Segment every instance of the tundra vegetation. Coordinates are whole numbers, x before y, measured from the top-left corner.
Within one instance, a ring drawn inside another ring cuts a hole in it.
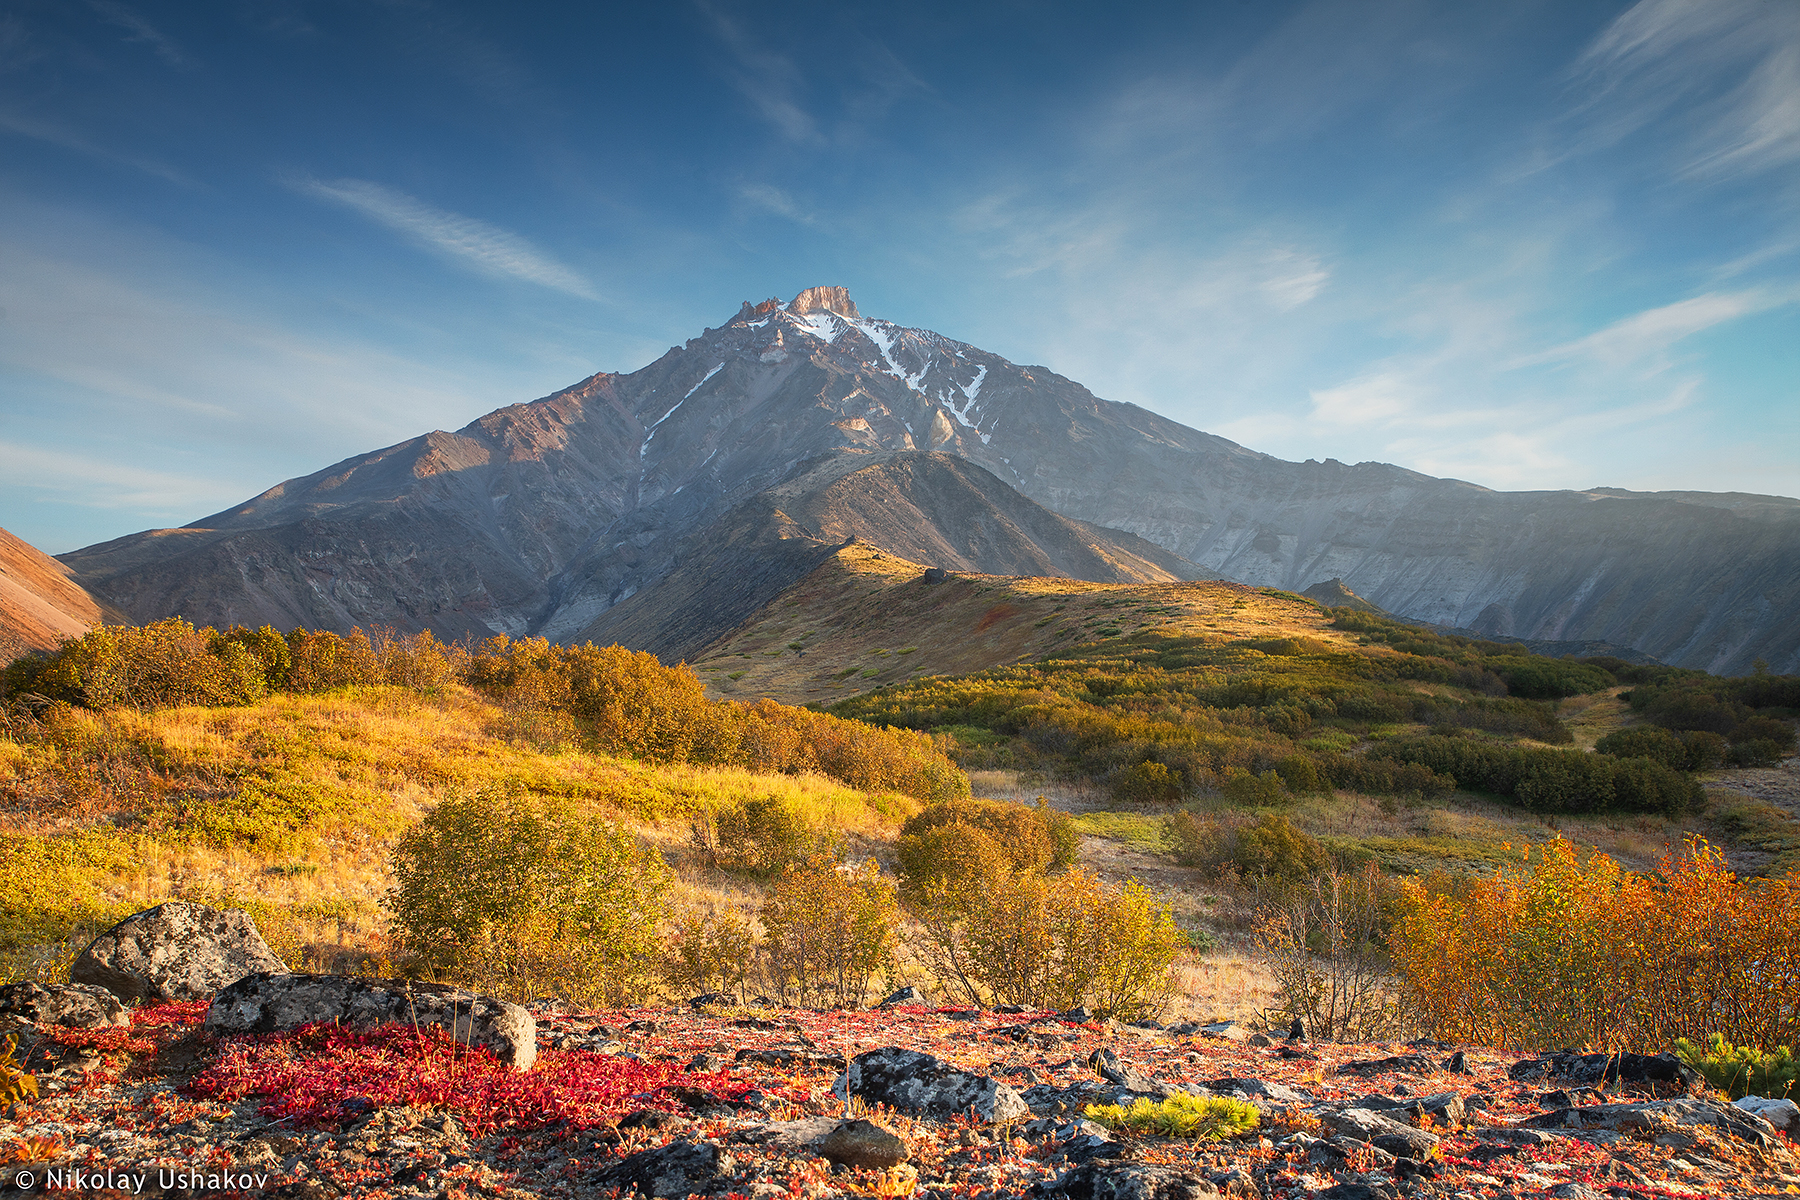
[[[518,998],[551,995],[602,1006],[711,991],[819,1006],[868,1002],[879,989],[915,981],[967,1003],[1090,1008],[1129,1019],[1165,1012],[1193,955],[1234,936],[1259,953],[1273,990],[1270,1018],[1299,1016],[1317,1036],[1351,1039],[1419,1031],[1513,1047],[1685,1048],[1709,1070],[1781,1070],[1800,1021],[1800,923],[1793,920],[1800,838],[1785,815],[1706,791],[1706,772],[1776,762],[1791,751],[1800,680],[1761,673],[1740,680],[1605,659],[1549,659],[1345,611],[1298,632],[1145,628],[970,676],[913,678],[821,710],[709,699],[693,673],[623,649],[504,639],[449,647],[424,634],[105,626],[0,674],[0,866],[9,882],[0,946],[8,976],[55,975],[98,927],[169,896],[244,906],[295,967],[426,974]],[[1167,878],[1193,878],[1215,909],[1199,922],[1161,885],[1097,871],[1080,849],[1083,835],[1122,846]],[[1052,792],[1080,811],[972,798],[968,773]],[[1759,871],[1740,876],[1712,846],[1685,831],[1758,847]],[[1607,830],[1614,853],[1576,844]]]

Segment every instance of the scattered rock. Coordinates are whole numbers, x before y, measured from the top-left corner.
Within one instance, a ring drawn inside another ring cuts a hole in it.
[[[763,1123],[742,1128],[732,1133],[732,1140],[775,1149],[791,1151],[813,1147],[841,1123],[837,1117],[818,1116],[795,1120]]]
[[[1291,1042],[1304,1042],[1306,1038],[1305,1026],[1302,1020],[1297,1017],[1292,1021],[1287,1034],[1287,1040]]]
[[[1468,1065],[1466,1053],[1459,1049],[1444,1063],[1443,1068],[1446,1072],[1457,1074],[1473,1074],[1473,1069]]]
[[[1077,1006],[1058,1015],[1063,1022],[1073,1024],[1086,1024],[1094,1021],[1094,1014],[1084,1006]]]
[[[722,1055],[704,1051],[692,1056],[687,1065],[687,1071],[699,1073],[712,1073],[724,1069],[730,1061]]]
[[[654,1130],[666,1129],[687,1123],[685,1119],[663,1110],[641,1109],[633,1112],[618,1121],[617,1128],[621,1130],[649,1129]]]
[[[687,1002],[688,1007],[697,1009],[730,1007],[735,1006],[739,1003],[735,997],[722,993],[706,993],[690,998]]]
[[[1774,1144],[1775,1129],[1767,1120],[1744,1109],[1718,1102],[1688,1098],[1640,1102],[1605,1104],[1557,1109],[1528,1119],[1523,1124],[1529,1128],[1567,1132],[1586,1130],[1640,1130],[1658,1133],[1681,1127],[1709,1127],[1739,1140],[1761,1147]]]
[[[1311,1103],[1311,1097],[1300,1091],[1279,1083],[1253,1078],[1231,1077],[1205,1081],[1204,1086],[1207,1090],[1228,1095],[1238,1091],[1251,1098],[1262,1098],[1280,1103],[1301,1104]]]
[[[1261,1048],[1273,1047],[1277,1042],[1267,1034],[1258,1032],[1251,1035],[1247,1041],[1250,1046]]]
[[[1436,1069],[1433,1063],[1423,1055],[1413,1054],[1374,1060],[1361,1060],[1345,1063],[1336,1068],[1339,1074],[1373,1075],[1398,1072],[1419,1075],[1433,1074]]]
[[[926,569],[923,575],[923,582],[928,585],[938,584],[948,579],[948,572],[942,568],[932,567]]]
[[[642,1195],[659,1198],[685,1197],[709,1190],[711,1185],[736,1171],[736,1162],[732,1155],[713,1143],[677,1141],[664,1146],[631,1154],[599,1174],[597,1181],[601,1187],[629,1188]]]
[[[1608,1200],[1605,1195],[1581,1183],[1572,1181],[1553,1187],[1547,1194],[1550,1200]]]
[[[904,1141],[892,1132],[867,1120],[847,1120],[838,1123],[816,1144],[818,1151],[830,1161],[854,1167],[885,1170],[907,1160],[910,1152]]]
[[[1800,1105],[1789,1099],[1774,1099],[1755,1096],[1748,1096],[1733,1102],[1734,1106],[1768,1121],[1774,1128],[1792,1137],[1800,1133]]]
[[[1424,1157],[1437,1147],[1441,1139],[1435,1135],[1402,1123],[1374,1110],[1352,1108],[1336,1112],[1327,1112],[1321,1115],[1323,1126],[1333,1132],[1356,1141],[1366,1142],[1394,1155],[1418,1158]]]
[[[1382,1096],[1365,1097],[1357,1101],[1356,1107],[1372,1110],[1400,1112],[1415,1120],[1427,1116],[1441,1125],[1461,1121],[1466,1114],[1465,1100],[1458,1094],[1445,1092],[1419,1097],[1393,1098]]]
[[[1200,1036],[1234,1042],[1248,1042],[1252,1035],[1252,1031],[1237,1022],[1227,1021],[1203,1025],[1196,1031]]]
[[[735,1062],[778,1067],[783,1069],[810,1068],[819,1069],[830,1068],[841,1070],[846,1068],[846,1060],[841,1056],[784,1047],[766,1049],[744,1049],[737,1052],[734,1057]]]
[[[124,1007],[116,996],[105,988],[89,984],[58,985],[26,981],[0,987],[0,1017],[13,1017],[39,1025],[56,1025],[90,1029],[130,1024]]]
[[[220,910],[192,902],[171,901],[126,918],[91,942],[74,961],[69,974],[73,983],[95,985],[128,1002],[203,999],[254,973],[284,974],[288,968],[267,946],[248,914],[240,910]]]
[[[1107,1081],[1130,1089],[1135,1092],[1150,1094],[1162,1093],[1163,1089],[1130,1066],[1122,1064],[1111,1049],[1103,1047],[1093,1052],[1088,1059],[1088,1065]]]
[[[1040,1184],[1041,1193],[1055,1193],[1076,1200],[1196,1200],[1220,1195],[1219,1190],[1210,1180],[1175,1168],[1097,1158],[1079,1165],[1046,1187]]]
[[[1670,1054],[1651,1056],[1632,1054],[1579,1054],[1564,1052],[1516,1062],[1508,1069],[1508,1077],[1518,1082],[1559,1078],[1578,1084],[1591,1085],[1613,1082],[1632,1084],[1670,1084],[1686,1090],[1703,1086],[1705,1081],[1697,1070]]]
[[[964,1072],[933,1056],[892,1046],[857,1055],[850,1063],[843,1079],[849,1095],[861,1096],[864,1100],[943,1119],[969,1113],[988,1123],[998,1123],[1029,1115],[1029,1108],[1016,1090],[987,1076]]]
[[[438,984],[314,974],[255,974],[231,984],[218,994],[208,1011],[204,1026],[209,1032],[231,1034],[276,1032],[319,1021],[335,1021],[362,1028],[398,1023],[441,1026],[466,1045],[485,1047],[502,1062],[522,1071],[530,1068],[536,1057],[536,1020],[521,1006]]]
[[[879,1007],[887,1007],[897,1005],[925,1004],[929,1001],[926,994],[920,987],[908,985],[893,992],[881,1001]]]

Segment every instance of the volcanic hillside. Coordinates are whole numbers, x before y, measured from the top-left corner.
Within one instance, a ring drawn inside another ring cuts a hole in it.
[[[1108,402],[1042,366],[1020,366],[964,342],[862,316],[843,288],[809,288],[787,303],[763,301],[631,374],[601,373],[543,400],[503,408],[454,433],[434,432],[279,485],[246,503],[183,528],[134,535],[64,556],[84,584],[140,621],[179,613],[197,621],[343,628],[362,622],[456,634],[539,633],[560,641],[585,635],[612,606],[653,586],[696,556],[692,537],[726,518],[738,522],[733,538],[779,538],[787,506],[762,494],[818,469],[821,458],[933,451],[979,465],[1020,498],[990,501],[1009,514],[1032,502],[1066,518],[1136,535],[1212,574],[1295,591],[1334,578],[1389,613],[1496,636],[1621,643],[1678,665],[1742,673],[1759,657],[1778,672],[1800,669],[1800,501],[1734,494],[1586,491],[1503,493],[1377,463],[1284,462],[1126,404]],[[938,471],[890,472],[884,502],[904,519],[844,521],[856,536],[910,557],[956,549],[970,566],[1119,579],[1039,540],[1046,519],[1013,520],[1023,536],[1012,567],[966,559],[967,532],[939,524]],[[664,628],[619,618],[636,645],[664,644]],[[824,546],[826,529],[796,529]]]

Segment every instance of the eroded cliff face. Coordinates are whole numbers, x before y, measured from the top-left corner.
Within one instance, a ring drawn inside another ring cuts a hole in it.
[[[863,317],[841,287],[743,306],[734,318],[630,374],[600,374],[548,398],[499,410],[454,433],[433,433],[293,481],[186,529],[135,535],[63,557],[87,586],[143,620],[178,612],[196,621],[324,625],[380,622],[453,636],[497,630],[573,639],[618,603],[671,576],[699,533],[821,458],[930,450],[970,461],[1053,514],[1132,534],[1227,578],[1299,590],[1333,576],[1386,610],[1410,617],[1516,636],[1621,642],[1679,664],[1741,672],[1760,656],[1775,670],[1800,671],[1800,502],[1687,493],[1502,493],[1376,463],[1284,462],[1125,404],[1110,403],[1045,368],[1019,365],[945,336]],[[948,475],[918,471],[883,479],[891,520],[866,519],[874,535],[939,555],[957,551],[938,527]],[[1015,557],[1023,570],[1057,559],[1039,540],[1053,528],[1035,517],[1013,521],[1035,549]]]
[[[119,614],[109,611],[72,580],[68,567],[0,528],[0,665],[32,650],[53,649],[64,637],[79,636],[98,622],[120,619]]]

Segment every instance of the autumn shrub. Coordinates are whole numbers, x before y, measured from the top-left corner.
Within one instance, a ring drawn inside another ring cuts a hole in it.
[[[92,709],[122,707],[145,708],[179,705],[223,705],[248,703],[267,691],[260,661],[240,643],[220,638],[212,629],[199,629],[178,617],[139,627],[102,625],[64,643],[51,655],[20,658],[7,669],[4,685],[8,694],[30,694]]]
[[[1114,798],[1125,803],[1159,803],[1177,800],[1181,795],[1181,779],[1163,763],[1155,760],[1146,760],[1122,769],[1115,778],[1112,787]]]
[[[398,842],[391,857],[396,883],[387,900],[399,943],[415,967],[518,999],[549,995],[613,1006],[641,999],[651,990],[670,872],[660,855],[617,825],[597,819],[570,801],[493,790],[444,800]]]
[[[669,988],[679,996],[702,994],[724,994],[741,996],[755,966],[758,943],[750,923],[729,909],[715,907],[683,913],[673,924],[663,962],[663,977]]]
[[[1572,1046],[1656,1053],[1683,1037],[1698,1043],[1718,1032],[1735,1045],[1792,1046],[1800,1029],[1800,928],[1793,920],[1800,879],[1740,880],[1705,841],[1691,840],[1647,875],[1627,871],[1598,851],[1585,856],[1561,839],[1523,853],[1518,864],[1454,890],[1406,881],[1390,944],[1411,1001],[1437,1036],[1523,1050]]]
[[[381,680],[380,663],[369,637],[359,628],[344,636],[325,630],[314,631],[296,628],[286,635],[290,664],[287,688],[298,693],[318,693],[346,687],[373,685]]]
[[[834,851],[838,838],[831,832],[815,829],[795,805],[780,795],[747,796],[711,816],[696,820],[696,838],[714,863],[723,868],[762,877],[778,874],[793,862],[817,853]]]
[[[864,1003],[875,980],[892,972],[899,910],[894,886],[871,859],[853,866],[821,854],[790,865],[777,880],[761,910],[761,921],[768,934],[764,946],[766,979],[771,992],[784,1003],[820,1006],[855,1006]]]
[[[1354,874],[1328,869],[1310,877],[1304,887],[1260,908],[1254,930],[1258,950],[1278,984],[1274,1009],[1285,1018],[1301,1019],[1309,1035],[1321,1040],[1370,1041],[1397,1035],[1410,1026],[1410,1015],[1392,974],[1386,948],[1387,918],[1381,874],[1371,862]]]
[[[1245,770],[1231,769],[1225,777],[1223,792],[1227,802],[1240,807],[1267,807],[1282,806],[1292,802],[1292,797],[1284,786],[1280,775],[1272,768],[1257,774]]]
[[[1622,759],[1606,754],[1510,746],[1464,738],[1431,736],[1384,741],[1370,751],[1370,756],[1415,764],[1450,777],[1460,786],[1514,797],[1520,804],[1534,811],[1560,813],[1636,811],[1674,817],[1698,810],[1704,804],[1704,791],[1696,781],[1664,765],[1644,758]]]
[[[1285,815],[1268,812],[1253,822],[1238,818],[1207,818],[1188,811],[1175,814],[1165,823],[1165,840],[1179,863],[1218,875],[1227,874],[1250,883],[1297,883],[1327,869],[1331,864],[1330,854],[1320,842],[1293,826]]]
[[[1052,877],[1017,871],[993,881],[961,908],[917,906],[919,954],[945,984],[977,1004],[1004,1003],[1063,1010],[1084,1003],[1096,1012],[1130,1021],[1162,1011],[1174,991],[1173,964],[1186,943],[1169,910],[1134,880],[1120,889],[1105,885],[1094,874],[1073,870]]]
[[[931,804],[903,824],[898,849],[902,876],[919,881],[944,874],[934,863],[921,837],[939,826],[958,825],[980,831],[1015,871],[1038,872],[1066,867],[1073,863],[1080,842],[1067,816],[1049,808],[1041,799],[1035,806],[983,799],[954,799]],[[930,847],[949,846],[944,838],[931,839]]]

